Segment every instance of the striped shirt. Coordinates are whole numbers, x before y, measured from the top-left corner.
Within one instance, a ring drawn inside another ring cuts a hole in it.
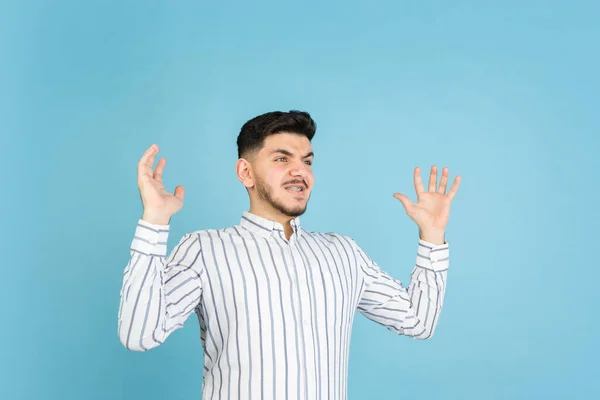
[[[290,221],[293,233],[288,241],[281,223],[244,211],[239,224],[223,229],[200,230],[185,234],[167,257],[168,225],[154,225],[139,219],[131,245],[130,258],[124,273],[118,319],[118,333],[121,343],[129,350],[146,351],[163,343],[170,334],[182,327],[193,311],[197,315],[204,355],[203,399],[346,399],[349,346],[355,311],[396,333],[425,340],[433,335],[443,304],[449,260],[448,243],[437,246],[419,239],[415,265],[407,288],[380,268],[350,237],[336,233],[311,232],[301,227],[299,216]]]

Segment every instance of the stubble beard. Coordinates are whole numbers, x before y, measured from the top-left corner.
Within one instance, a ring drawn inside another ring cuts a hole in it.
[[[273,188],[268,184],[258,177],[256,177],[257,189],[258,198],[266,202],[273,208],[283,214],[290,217],[294,218],[303,215],[306,211],[308,199],[304,205],[289,206],[280,201],[272,197]]]

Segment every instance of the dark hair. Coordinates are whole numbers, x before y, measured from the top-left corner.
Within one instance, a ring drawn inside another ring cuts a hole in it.
[[[238,153],[238,158],[242,158],[250,152],[256,151],[261,149],[267,136],[283,132],[293,133],[306,136],[311,141],[316,131],[316,123],[307,112],[292,110],[288,112],[275,111],[266,113],[253,118],[246,122],[242,127],[237,139]]]

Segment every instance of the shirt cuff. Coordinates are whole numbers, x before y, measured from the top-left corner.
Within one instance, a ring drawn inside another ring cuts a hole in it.
[[[167,242],[170,226],[168,225],[164,225],[152,224],[146,221],[139,219],[131,245],[131,250],[142,253],[146,255],[159,256],[166,257],[167,247]]]
[[[449,267],[449,245],[447,242],[440,245],[432,244],[419,238],[419,243],[416,262],[416,266],[436,272],[446,271]]]

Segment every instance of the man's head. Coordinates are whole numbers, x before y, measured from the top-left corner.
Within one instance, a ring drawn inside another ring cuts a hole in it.
[[[274,213],[293,218],[304,213],[312,190],[314,179],[312,168],[313,156],[311,141],[316,131],[316,124],[307,112],[291,111],[289,112],[271,112],[255,117],[244,124],[237,139],[238,151],[238,160],[236,167],[238,178],[247,188],[253,209],[270,215]]]

